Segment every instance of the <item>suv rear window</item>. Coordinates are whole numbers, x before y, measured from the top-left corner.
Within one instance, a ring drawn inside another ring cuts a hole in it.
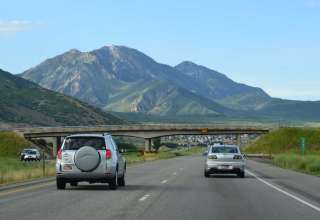
[[[72,138],[67,138],[64,143],[63,149],[66,150],[77,150],[82,147],[85,146],[90,146],[96,149],[97,150],[105,150],[106,148],[106,146],[104,138],[96,137],[70,137]]]
[[[32,154],[32,155],[36,154],[36,151],[28,151],[27,154]]]
[[[212,153],[238,153],[238,149],[235,147],[213,147],[212,149]]]

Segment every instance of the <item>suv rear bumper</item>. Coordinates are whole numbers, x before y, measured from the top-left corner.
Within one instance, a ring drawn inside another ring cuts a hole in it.
[[[97,173],[88,173],[84,172],[82,173],[58,173],[56,174],[56,178],[64,181],[65,182],[86,182],[95,183],[93,182],[107,183],[113,180],[115,175],[116,174],[110,173],[103,174]]]

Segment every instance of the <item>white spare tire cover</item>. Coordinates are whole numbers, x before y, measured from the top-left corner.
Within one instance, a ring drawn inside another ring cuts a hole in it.
[[[87,172],[89,172],[94,170],[99,166],[101,159],[100,155],[98,151],[92,147],[88,146],[84,146],[77,150],[75,154],[74,159],[76,167],[82,171]]]

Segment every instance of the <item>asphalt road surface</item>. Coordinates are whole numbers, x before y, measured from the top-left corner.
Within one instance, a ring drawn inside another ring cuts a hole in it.
[[[12,220],[19,219],[42,219],[46,220],[57,219],[73,219],[77,220],[84,219],[94,220],[115,219],[163,219],[167,220],[176,219],[242,219],[249,220],[278,219],[285,220],[320,219],[320,178],[281,169],[267,164],[251,161],[247,161],[247,176],[243,179],[226,175],[204,178],[203,173],[204,158],[200,156],[182,157],[173,159],[156,161],[132,166],[127,170],[127,186],[111,192],[105,184],[89,184],[83,183],[76,187],[68,186],[66,190],[56,190],[55,182],[53,182],[0,192],[0,219],[7,219]]]

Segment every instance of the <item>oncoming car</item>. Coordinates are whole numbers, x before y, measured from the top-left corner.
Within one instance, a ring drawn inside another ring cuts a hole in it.
[[[21,152],[20,156],[20,160],[23,161],[40,161],[40,152],[36,149],[25,149]]]
[[[109,184],[109,188],[115,190],[119,186],[125,186],[126,161],[122,156],[115,142],[109,134],[83,134],[79,135],[74,135],[66,137],[59,151],[58,152],[56,164],[56,181],[57,189],[63,189],[66,187],[66,183],[70,183],[71,186],[77,186],[78,183],[83,181],[91,183],[95,183],[97,182]]]
[[[243,157],[238,146],[234,145],[214,145],[209,148],[205,163],[204,176],[209,178],[210,174],[237,174],[238,177],[244,178],[245,176],[245,162]]]

